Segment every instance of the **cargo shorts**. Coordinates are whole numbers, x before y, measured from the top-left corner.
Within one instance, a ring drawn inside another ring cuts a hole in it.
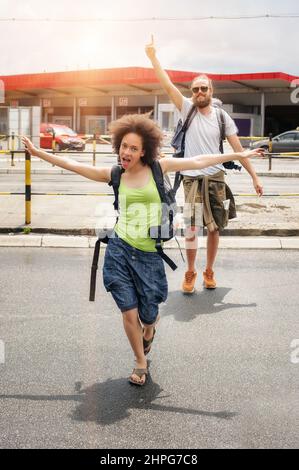
[[[208,189],[209,195],[209,200],[212,214],[215,221],[220,230],[224,229],[227,225],[229,219],[236,217],[235,205],[232,193],[224,181],[209,181],[209,185]],[[202,188],[203,179],[201,177],[198,182],[198,190],[195,197],[195,206],[190,214],[189,223],[185,219],[185,225],[190,226],[207,226],[202,215],[202,207],[203,203]],[[183,176],[183,183],[185,199],[186,200],[196,177]]]

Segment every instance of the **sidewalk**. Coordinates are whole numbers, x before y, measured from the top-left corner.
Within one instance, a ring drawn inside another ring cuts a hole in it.
[[[112,204],[114,199],[112,195],[103,194],[102,196],[41,195],[33,196],[31,206],[31,222],[29,226],[31,232],[43,234],[94,236],[98,229],[114,227],[115,217]],[[224,236],[273,236],[278,237],[299,236],[299,197],[283,197],[279,198],[269,197],[236,197],[237,218],[230,220],[228,226],[223,233]],[[25,196],[3,195],[0,198],[0,233],[21,232],[25,229]],[[180,188],[177,199],[180,210],[183,203],[182,187]],[[183,228],[182,214],[178,227]]]

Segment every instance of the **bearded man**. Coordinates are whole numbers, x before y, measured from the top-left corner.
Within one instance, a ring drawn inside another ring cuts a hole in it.
[[[206,266],[203,272],[203,284],[206,289],[216,289],[216,282],[213,269],[219,245],[219,231],[224,229],[228,222],[228,219],[236,216],[233,196],[224,180],[225,170],[222,164],[216,164],[199,171],[195,170],[182,172],[185,197],[185,202],[190,210],[189,223],[186,223],[185,242],[188,267],[183,280],[182,289],[183,293],[190,294],[194,292],[197,275],[195,263],[197,254],[199,225],[197,221],[195,209],[203,205],[203,223],[207,228],[207,253]],[[200,75],[194,79],[191,85],[192,99],[185,98],[180,91],[171,81],[168,75],[162,68],[157,58],[153,37],[151,43],[146,46],[146,53],[151,62],[159,82],[180,113],[182,121],[185,121],[192,107],[197,107],[186,133],[184,158],[189,158],[201,154],[214,154],[219,152],[219,147],[221,134],[217,107],[212,105],[213,93],[213,84],[207,75]],[[238,130],[233,120],[225,111],[221,110],[225,128],[225,137],[235,153],[243,150],[237,134]],[[256,192],[260,197],[263,193],[263,187],[249,159],[243,159],[242,164],[252,178],[252,182]]]

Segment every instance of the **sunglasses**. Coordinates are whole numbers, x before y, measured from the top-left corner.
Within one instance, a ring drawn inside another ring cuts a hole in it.
[[[193,94],[197,94],[199,91],[199,90],[204,93],[208,93],[206,92],[210,89],[209,88],[208,86],[202,86],[198,87],[195,87],[191,88],[191,90]]]

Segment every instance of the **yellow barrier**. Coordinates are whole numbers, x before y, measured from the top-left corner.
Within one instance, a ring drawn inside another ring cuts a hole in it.
[[[288,153],[281,153],[277,155],[284,156],[299,156],[299,152],[290,152]]]
[[[15,166],[14,159],[15,143],[15,136],[14,132],[12,132],[11,139],[11,166]]]
[[[246,139],[257,139],[261,140],[268,139],[268,136],[239,136],[239,138]],[[111,135],[105,135],[97,134],[97,138],[102,139],[106,139],[110,141],[111,139]],[[82,138],[91,138],[91,140],[94,136],[94,134],[84,134],[83,133]],[[3,138],[7,138],[11,137],[11,135],[5,134],[0,134],[0,139]],[[24,135],[14,134],[16,138],[17,137],[20,138]],[[41,134],[37,135],[39,136],[34,136],[30,135],[29,137],[41,137]],[[77,134],[80,135],[80,133]]]
[[[25,207],[25,224],[28,224],[27,225],[31,223],[31,155],[27,150],[25,153]]]
[[[268,138],[269,137],[259,136],[245,136],[247,137],[238,136],[241,141],[241,139],[244,140],[267,140]]]

